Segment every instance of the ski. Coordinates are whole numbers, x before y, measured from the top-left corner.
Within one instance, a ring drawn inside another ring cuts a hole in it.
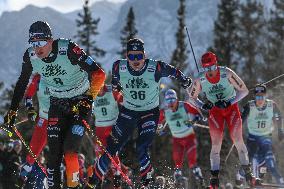
[[[284,189],[284,185],[275,184],[269,183],[262,183],[261,185],[252,187],[245,187],[245,189],[266,189],[273,188]]]

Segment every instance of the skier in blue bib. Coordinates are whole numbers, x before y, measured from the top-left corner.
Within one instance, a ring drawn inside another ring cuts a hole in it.
[[[154,170],[151,163],[149,154],[148,152],[155,135],[159,117],[159,82],[162,77],[172,77],[178,80],[183,88],[191,87],[191,79],[187,77],[178,69],[161,61],[150,59],[146,59],[146,55],[144,49],[144,43],[141,39],[135,38],[128,41],[127,46],[126,59],[118,60],[113,64],[112,73],[112,85],[115,90],[121,90],[123,96],[123,100],[119,115],[115,125],[113,127],[112,132],[108,140],[107,147],[107,151],[113,156],[121,150],[132,134],[135,128],[138,128],[138,135],[136,148],[139,162],[140,164],[140,176],[143,187],[147,187],[153,180],[153,176]],[[97,162],[94,168],[94,174],[92,178],[92,183],[97,184],[106,173],[109,168],[110,160],[105,152]]]
[[[91,107],[92,101],[97,95],[104,83],[105,77],[104,71],[97,65],[93,59],[89,56],[76,44],[69,40],[61,38],[54,40],[52,36],[51,28],[47,22],[37,21],[30,26],[29,33],[29,43],[31,47],[27,49],[24,54],[21,74],[16,84],[10,108],[4,119],[6,127],[10,130],[14,125],[19,104],[24,94],[32,73],[36,73],[41,76],[41,80],[45,83],[49,90],[50,94],[50,105],[48,115],[47,140],[49,148],[47,171],[47,176],[49,189],[57,189],[61,188],[60,165],[64,157],[66,166],[67,188],[79,188],[79,173],[78,152],[85,130],[83,121],[91,111]]]
[[[264,157],[266,165],[268,169],[272,174],[278,184],[284,184],[284,181],[277,168],[274,155],[272,149],[272,133],[274,125],[278,128],[278,137],[281,142],[284,138],[284,134],[283,119],[279,110],[275,102],[266,98],[266,85],[257,85],[255,88],[255,99],[248,102],[244,107],[242,114],[242,118],[246,122],[248,129],[248,133],[247,144],[250,161],[257,163],[251,159],[256,158],[256,159]],[[253,166],[257,168],[257,165]]]

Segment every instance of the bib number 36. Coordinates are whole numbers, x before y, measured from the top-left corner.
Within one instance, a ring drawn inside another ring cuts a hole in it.
[[[145,91],[130,91],[131,97],[136,100],[136,99],[143,100],[145,99],[146,95],[145,96]]]

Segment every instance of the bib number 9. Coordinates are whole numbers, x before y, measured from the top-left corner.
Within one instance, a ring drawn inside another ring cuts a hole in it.
[[[104,116],[108,115],[107,114],[107,109],[104,107],[101,108],[102,114]]]
[[[141,100],[145,100],[146,94],[145,96],[145,91],[137,91],[139,92],[135,91],[130,91],[131,97],[136,100],[137,99]]]

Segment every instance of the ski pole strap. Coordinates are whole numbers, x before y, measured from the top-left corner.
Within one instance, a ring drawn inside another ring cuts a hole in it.
[[[95,136],[93,131],[88,123],[83,119],[82,120],[82,121],[85,126],[90,133],[91,133],[92,137],[94,137],[97,143],[107,155],[108,157],[111,161],[113,165],[120,173],[121,175],[129,186],[133,186],[133,184],[131,180],[129,178],[121,169],[121,168],[116,162],[107,150],[103,145],[101,141],[96,137],[98,136]]]
[[[26,148],[31,155],[32,157],[41,169],[43,173],[47,176],[44,168],[40,162],[38,160],[36,156],[31,149],[27,144],[18,130],[14,125],[13,129],[16,134]]]

